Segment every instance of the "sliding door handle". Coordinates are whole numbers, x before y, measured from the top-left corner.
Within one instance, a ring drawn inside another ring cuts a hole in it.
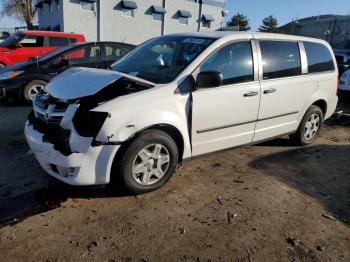
[[[258,92],[256,91],[252,91],[250,92],[246,93],[245,92],[244,97],[250,97],[258,95]]]
[[[268,94],[276,92],[276,89],[274,88],[269,89],[264,90],[263,94],[264,92],[264,94]]]

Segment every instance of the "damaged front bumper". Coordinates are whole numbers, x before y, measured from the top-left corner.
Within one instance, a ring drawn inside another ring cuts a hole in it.
[[[105,184],[109,183],[112,164],[116,153],[120,146],[116,145],[101,144],[97,146],[93,143],[95,137],[90,137],[82,136],[74,126],[73,119],[77,114],[80,105],[74,104],[63,104],[57,101],[50,101],[48,96],[37,96],[33,102],[33,111],[28,117],[24,130],[25,136],[30,148],[44,170],[52,176],[66,183],[73,185],[90,185]],[[88,126],[94,126],[93,123],[89,123],[87,118]]]
[[[44,170],[52,176],[66,183],[73,185],[88,185],[107,184],[110,180],[110,173],[114,157],[119,147],[118,145],[89,146],[85,152],[76,152],[65,155],[54,148],[54,144],[43,141],[45,135],[35,130],[32,125],[27,120],[24,132],[27,141],[33,153]]]

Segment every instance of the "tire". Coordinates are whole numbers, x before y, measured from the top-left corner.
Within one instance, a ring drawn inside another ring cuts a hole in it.
[[[46,81],[38,80],[32,80],[34,81],[30,81],[23,89],[23,96],[22,96],[25,102],[31,102],[33,98],[33,96],[37,94],[41,88],[42,89],[45,85],[46,87],[47,82]]]
[[[290,139],[292,140],[295,145],[304,146],[305,146],[309,145],[313,143],[317,137],[321,129],[323,124],[324,116],[322,111],[321,108],[315,105],[312,105],[308,110],[304,116],[295,134],[290,135]]]
[[[158,130],[146,130],[135,137],[131,142],[120,149],[120,154],[116,157],[117,165],[117,171],[119,179],[123,182],[127,189],[134,193],[139,194],[153,191],[163,186],[171,177],[175,171],[178,161],[178,149],[176,144],[172,138],[165,132]],[[168,155],[168,163],[166,161]],[[159,154],[155,153],[159,151]]]

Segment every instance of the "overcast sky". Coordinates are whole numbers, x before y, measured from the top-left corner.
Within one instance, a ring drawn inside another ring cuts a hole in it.
[[[341,15],[350,14],[350,0],[263,0],[227,0],[227,7],[230,13],[229,16],[230,18],[234,12],[241,12],[248,17],[253,30],[257,30],[263,18],[273,14],[278,19],[279,25],[282,25],[289,22],[297,17],[300,18],[322,14],[337,14]],[[4,18],[0,18],[0,27],[13,27],[22,25],[22,23],[15,19],[6,17]]]

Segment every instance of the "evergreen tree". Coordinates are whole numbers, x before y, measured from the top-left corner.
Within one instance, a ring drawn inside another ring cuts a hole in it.
[[[247,17],[240,13],[237,13],[233,15],[233,16],[227,24],[227,26],[232,27],[237,27],[239,31],[247,31],[251,29],[251,28],[249,25],[249,21]]]
[[[276,18],[272,15],[270,15],[262,20],[262,24],[259,28],[258,30],[261,32],[266,32],[275,33],[279,32],[278,27],[278,23]]]

